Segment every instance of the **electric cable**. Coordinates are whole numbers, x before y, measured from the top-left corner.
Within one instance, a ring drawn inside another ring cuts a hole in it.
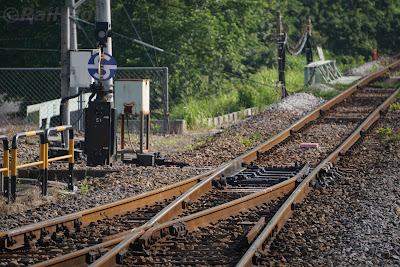
[[[183,56],[178,55],[147,43],[127,36],[116,32],[113,32],[113,34],[122,38],[125,39],[129,40],[138,44],[143,45],[156,50],[163,53],[182,59],[182,60],[191,62],[204,67],[208,68],[217,72],[223,73],[239,79],[250,81],[254,83],[273,88],[275,88],[275,86],[273,85],[260,82],[252,80],[237,74],[222,70],[216,68],[190,59]],[[94,24],[81,19],[78,19],[84,23],[94,26]]]
[[[125,13],[133,28],[140,41],[142,41],[142,40],[136,28],[133,23],[133,22],[128,13],[122,1],[123,0],[120,0],[120,2],[122,6],[123,10],[124,8]],[[144,46],[144,49],[150,60],[154,68],[155,65],[152,60],[146,48]]]
[[[148,11],[149,7],[147,1],[148,0],[144,0],[146,5],[146,11],[148,19],[148,22],[150,30],[152,41],[153,46],[155,46],[154,38],[151,24],[149,13]],[[156,50],[154,49],[153,49],[157,67],[159,67],[159,64]]]
[[[71,125],[74,126],[79,122],[82,117],[82,116],[84,113],[84,111],[82,111],[79,116],[77,120]],[[86,104],[84,109],[86,109],[88,107],[88,103]]]
[[[296,56],[302,52],[302,50],[303,50],[308,38],[306,33],[306,35],[304,39],[303,37],[303,41],[300,48],[295,52],[294,52],[290,49],[290,45],[287,42],[287,35],[285,35],[285,43],[289,45],[286,45],[287,50],[291,55]]]
[[[298,47],[299,49],[301,43],[303,42],[303,38],[305,38],[308,32],[308,26],[306,26],[305,31],[304,29],[303,33],[299,39],[299,40],[296,44],[295,46],[292,46],[292,50],[298,50]],[[289,36],[288,39],[290,39]]]
[[[93,47],[95,46],[90,39],[85,30],[82,26],[79,21],[73,18],[77,23],[78,24],[78,28],[83,32],[86,38],[89,42],[92,48]]]
[[[42,49],[26,48],[14,48],[0,47],[0,50],[4,50],[19,51],[27,51],[44,52],[59,52],[62,50],[54,49]]]

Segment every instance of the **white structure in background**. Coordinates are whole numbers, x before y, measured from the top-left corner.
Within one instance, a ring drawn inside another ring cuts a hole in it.
[[[52,117],[60,116],[60,105],[61,99],[56,99],[36,104],[27,106],[27,116],[28,122],[32,123],[39,126],[41,128],[46,128],[50,127],[50,122]],[[75,98],[68,101],[70,106],[69,111],[72,112],[81,110],[80,107],[81,104],[78,98]],[[85,106],[89,99],[90,93],[85,93],[83,99],[82,105]]]

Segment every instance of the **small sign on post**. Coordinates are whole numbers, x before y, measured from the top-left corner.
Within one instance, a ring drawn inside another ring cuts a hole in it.
[[[117,68],[117,64],[115,60],[112,56],[107,53],[104,53],[102,60],[102,70],[101,68],[102,80],[105,81],[110,79],[116,74]],[[88,71],[91,76],[96,80],[100,80],[100,76],[98,68],[100,57],[99,58],[99,53],[97,53],[90,58],[88,62]]]

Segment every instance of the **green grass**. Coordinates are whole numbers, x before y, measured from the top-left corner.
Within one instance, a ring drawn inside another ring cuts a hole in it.
[[[251,147],[253,144],[253,140],[249,139],[239,136],[238,138],[241,143],[247,147]]]
[[[240,136],[238,138],[241,143],[247,147],[251,147],[255,145],[257,142],[258,141],[262,139],[262,135],[259,133],[257,132],[248,137],[244,137]]]
[[[388,137],[384,139],[384,142],[387,143],[396,142],[400,141],[400,134],[395,134],[393,135]]]
[[[151,130],[156,132],[160,130],[161,128],[161,124],[153,123],[151,125]]]
[[[182,136],[180,137],[167,140],[163,140],[156,142],[155,143],[156,147],[158,145],[172,145],[176,144],[184,139],[184,137]]]
[[[304,86],[301,91],[302,92],[309,93],[326,100],[329,100],[340,94],[342,92],[346,90],[355,84],[357,82],[354,82],[350,84],[325,84],[328,86],[334,89],[332,90],[324,90],[314,85],[306,86],[308,87]]]
[[[89,185],[86,178],[85,178],[83,182],[81,184],[80,189],[79,187],[80,193],[85,194],[83,193],[88,193],[90,189],[89,190]]]
[[[208,128],[208,123],[207,118],[210,118],[242,110],[250,107],[254,107],[258,110],[262,110],[266,107],[280,100],[280,87],[276,87],[278,76],[276,66],[269,67],[262,67],[255,73],[248,76],[248,80],[242,80],[234,78],[228,79],[216,90],[217,94],[200,98],[188,97],[184,98],[180,103],[171,107],[171,119],[185,119],[188,129]],[[330,99],[337,95],[342,91],[347,89],[352,85],[328,85],[336,89],[333,91],[326,91],[304,86],[304,65],[306,65],[306,60],[304,56],[296,56],[286,55],[286,87],[290,94],[298,91],[310,93],[325,99]],[[342,73],[347,70],[365,63],[365,59],[362,57],[355,58],[347,57],[337,57],[337,65]],[[325,51],[325,58],[335,58],[335,56],[331,56],[329,52]]]
[[[394,84],[387,83],[383,82],[375,82],[374,85],[375,87],[386,88],[396,88],[400,87],[400,82],[398,82]]]
[[[271,104],[280,100],[280,88],[276,87],[277,77],[277,71],[275,67],[270,68],[262,67],[258,72],[249,76],[248,80],[233,79],[225,81],[224,88],[219,88],[219,94],[210,96],[205,96],[201,99],[196,99],[192,97],[187,97],[179,104],[171,107],[171,119],[184,119],[189,129],[203,128],[208,127],[207,118],[210,118],[246,109],[250,107],[254,107],[260,110]],[[304,57],[297,57],[287,56],[286,85],[287,89],[291,92],[299,91],[303,86],[303,65],[306,63]]]
[[[376,133],[381,139],[384,143],[387,143],[396,142],[400,141],[400,134],[395,134],[393,130],[389,128],[379,128],[376,132]]]
[[[376,133],[379,137],[383,138],[393,135],[393,130],[389,128],[379,128],[376,132]]]
[[[400,105],[398,104],[393,103],[390,105],[390,109],[395,110],[400,110]]]
[[[199,138],[201,139],[197,142],[197,146],[201,146],[212,140],[212,137],[202,137],[204,138]]]

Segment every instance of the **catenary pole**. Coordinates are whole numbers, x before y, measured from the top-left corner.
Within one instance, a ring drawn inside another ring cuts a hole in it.
[[[69,97],[69,61],[70,39],[70,28],[69,9],[66,5],[66,7],[62,7],[61,12],[61,98]],[[62,121],[64,125],[70,125],[69,101],[68,100],[61,103],[60,114]],[[68,131],[64,131],[64,139],[65,147],[68,148]]]
[[[96,21],[101,22],[108,22],[109,26],[110,31],[111,29],[111,15],[110,0],[96,0]],[[112,56],[112,38],[108,36],[107,41],[107,45],[104,49],[104,52],[107,53]],[[104,86],[106,91],[112,91],[113,89],[113,79],[108,79],[110,80],[104,81]],[[111,102],[112,108],[113,106],[113,94],[108,92],[107,97],[107,102]]]

